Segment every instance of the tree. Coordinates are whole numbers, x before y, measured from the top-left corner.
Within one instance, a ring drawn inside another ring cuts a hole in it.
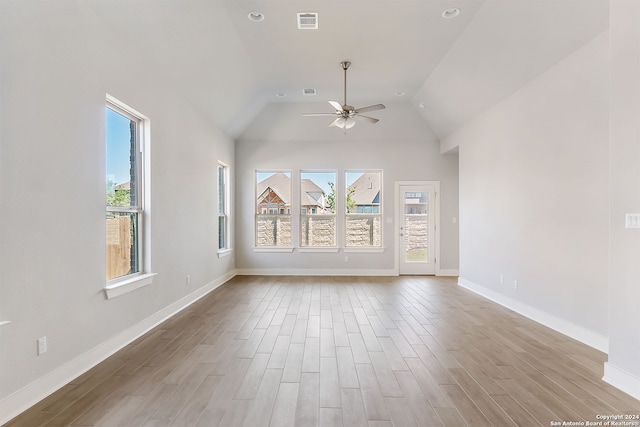
[[[327,196],[327,201],[330,207],[332,212],[336,213],[336,197],[335,184],[332,182],[328,182],[330,190],[329,194]],[[346,204],[347,212],[349,213],[353,212],[356,205],[355,201],[352,198],[353,193],[354,195],[355,189],[353,188],[348,188],[346,196]]]
[[[115,182],[109,178],[106,185],[106,202],[107,206],[130,206],[131,202],[130,194],[130,190],[117,190]]]

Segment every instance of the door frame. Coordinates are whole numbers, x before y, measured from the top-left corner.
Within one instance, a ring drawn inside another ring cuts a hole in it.
[[[400,186],[428,185],[433,186],[435,190],[434,205],[433,209],[435,225],[434,247],[435,261],[435,275],[440,276],[440,181],[395,181],[394,210],[395,214],[394,237],[395,254],[394,261],[394,271],[396,276],[400,275],[399,271],[400,257],[402,255],[400,252],[400,220],[402,215],[400,211],[403,207],[400,195]]]

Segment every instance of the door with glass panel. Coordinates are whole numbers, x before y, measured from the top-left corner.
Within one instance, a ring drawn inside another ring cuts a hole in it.
[[[436,194],[436,188],[434,184],[417,184],[413,185],[398,185],[397,201],[398,209],[399,273],[407,275],[424,275],[435,274],[436,248],[435,249],[436,235],[435,206]]]

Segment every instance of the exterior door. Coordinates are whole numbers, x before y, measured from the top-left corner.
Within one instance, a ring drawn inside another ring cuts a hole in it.
[[[436,190],[436,184],[432,183],[417,184],[397,186],[398,226],[398,252],[399,256],[398,265],[399,274],[410,275],[433,275],[436,271],[436,220],[435,216]]]

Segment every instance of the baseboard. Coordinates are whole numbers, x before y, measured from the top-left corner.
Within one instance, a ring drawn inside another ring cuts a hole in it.
[[[606,382],[635,398],[640,400],[640,378],[633,375],[615,366],[608,362],[605,362],[604,369],[604,376],[602,379]]]
[[[554,330],[581,342],[603,352],[608,353],[608,338],[604,336],[582,327],[566,320],[553,315],[484,287],[463,278],[459,278],[458,284],[463,287],[537,322]]]
[[[397,272],[393,269],[311,269],[307,268],[295,269],[288,268],[282,269],[236,269],[237,276],[238,275],[291,276],[397,276]]]
[[[38,379],[20,390],[0,401],[0,425],[4,424],[101,362],[161,323],[189,306],[235,276],[237,271],[233,270],[166,307],[124,331],[110,338],[93,349]]]
[[[456,277],[459,276],[459,270],[457,269],[441,269],[437,271],[436,276],[452,277]]]

